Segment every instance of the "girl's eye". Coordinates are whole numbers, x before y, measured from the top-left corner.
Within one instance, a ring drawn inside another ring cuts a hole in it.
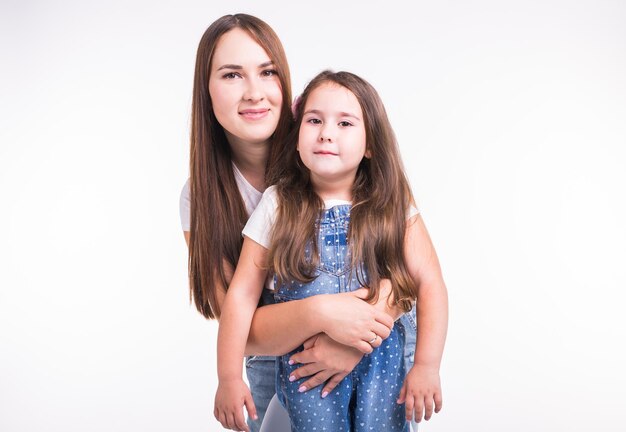
[[[265,77],[269,77],[274,76],[278,74],[276,70],[272,69],[268,69],[270,70],[266,70],[262,71],[261,75]]]
[[[307,122],[313,124],[320,124],[322,123],[320,119],[314,118],[310,118],[312,119],[308,119]]]
[[[223,78],[228,79],[234,79],[240,76],[238,73],[234,72],[228,72],[223,75]]]
[[[351,123],[347,121],[341,121],[340,123],[339,121],[339,126],[345,127],[352,126],[352,123]]]

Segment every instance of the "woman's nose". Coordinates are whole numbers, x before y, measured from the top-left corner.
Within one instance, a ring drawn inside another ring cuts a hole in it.
[[[249,78],[246,82],[246,87],[243,95],[243,99],[247,101],[256,102],[260,101],[264,99],[264,95],[261,84],[257,80],[253,78]]]

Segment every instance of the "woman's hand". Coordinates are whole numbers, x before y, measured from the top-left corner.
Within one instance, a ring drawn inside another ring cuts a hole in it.
[[[378,300],[374,305],[375,307],[384,312],[390,316],[395,320],[399,319],[404,313],[397,303],[393,294],[392,289],[391,281],[385,278],[380,280],[379,285],[379,296]]]
[[[393,318],[381,309],[364,301],[368,293],[367,289],[363,288],[352,292],[328,295],[320,295],[313,297],[319,300],[318,306],[319,318],[323,324],[322,331],[339,343],[356,349],[363,353],[371,353],[374,348],[380,345],[381,341],[389,336],[394,322]]]
[[[326,383],[322,391],[322,397],[326,397],[341,381],[346,375],[350,373],[363,357],[362,353],[356,349],[340,344],[325,334],[319,334],[307,340],[304,345],[305,350],[290,357],[290,362],[305,364],[292,372],[289,378],[292,381],[302,378],[312,376],[300,386],[301,391],[307,391],[321,384]],[[378,338],[378,347],[382,339]]]
[[[220,380],[215,398],[214,415],[217,420],[227,429],[239,431],[250,432],[245,420],[243,413],[243,405],[247,408],[248,416],[256,420],[258,418],[255,405],[250,391],[241,378],[230,380]]]

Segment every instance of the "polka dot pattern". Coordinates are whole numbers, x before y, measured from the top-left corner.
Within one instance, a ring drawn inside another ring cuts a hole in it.
[[[304,348],[299,348],[277,359],[277,394],[291,417],[293,432],[341,431],[372,432],[408,432],[409,428],[404,416],[404,406],[396,403],[406,373],[404,359],[405,331],[403,325],[396,325],[389,336],[372,354],[366,355],[350,374],[325,398],[321,397],[322,386],[302,393],[298,390],[306,379],[289,382],[289,376],[299,365],[288,365],[289,357]],[[350,215],[350,205],[339,205],[325,211],[319,222],[318,248],[320,264],[314,282],[302,283],[293,280],[276,287],[275,297],[278,302],[300,299],[316,295],[352,291],[360,287],[355,269],[350,268],[350,257],[347,237]],[[313,249],[309,247],[306,252],[308,257]]]

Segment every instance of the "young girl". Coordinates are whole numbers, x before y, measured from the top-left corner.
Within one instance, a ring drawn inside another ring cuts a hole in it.
[[[402,386],[406,372],[403,360],[405,328],[397,324],[386,339],[380,344],[377,329],[372,329],[371,344],[377,348],[366,355],[331,395],[314,390],[302,395],[301,383],[292,374],[294,367],[289,357],[300,349],[277,359],[277,392],[290,417],[293,431],[318,430],[343,431],[408,431],[408,421],[414,416],[419,420],[425,410],[427,418],[442,405],[438,371],[445,339],[447,320],[447,296],[434,251],[417,210],[412,206],[413,198],[402,168],[396,142],[382,103],[374,89],[367,82],[348,72],[323,72],[308,85],[296,110],[297,126],[287,148],[285,172],[276,186],[268,188],[244,230],[245,239],[237,268],[224,302],[218,337],[218,375],[220,380],[216,398],[216,413],[229,418],[241,417],[243,404],[254,414],[254,404],[241,376],[241,364],[250,322],[269,268],[275,275],[275,298],[279,301],[297,300],[315,295],[351,291],[363,286],[370,287],[368,301],[377,300],[379,280],[386,278],[392,281],[392,293],[388,301],[397,303],[407,312],[418,297],[418,339],[414,365]],[[316,318],[303,315],[303,322]]]

